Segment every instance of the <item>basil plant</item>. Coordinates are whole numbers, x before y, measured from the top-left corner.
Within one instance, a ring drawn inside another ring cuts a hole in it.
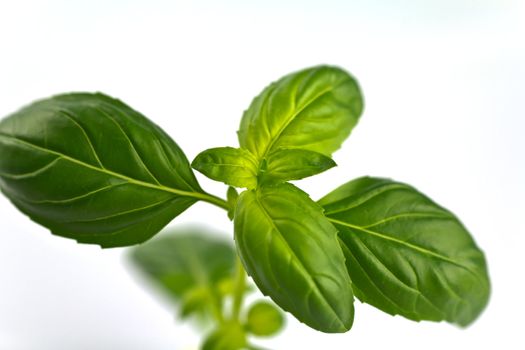
[[[252,278],[259,290],[281,308],[309,327],[322,332],[337,333],[349,331],[354,321],[354,297],[387,313],[415,320],[445,321],[466,327],[476,319],[488,302],[490,286],[484,255],[465,227],[456,216],[410,185],[386,178],[364,177],[349,181],[316,201],[290,181],[316,175],[336,165],[332,156],[356,125],[363,110],[362,93],[356,80],[344,70],[330,66],[317,66],[287,75],[266,87],[251,103],[241,119],[238,135],[239,147],[218,147],[203,151],[190,163],[181,149],[161,128],[121,101],[100,93],[74,93],[59,95],[33,103],[0,121],[0,188],[18,209],[56,235],[107,248],[135,245],[149,240],[172,220],[198,201],[203,201],[224,209],[233,223],[238,272],[231,289],[233,312],[218,309],[218,326],[208,339],[209,349],[233,349],[249,348],[243,337],[250,329],[238,312],[246,284],[244,270]],[[206,192],[198,182],[192,169],[229,186],[224,199]],[[196,241],[186,247],[186,251],[202,249]],[[174,246],[173,256],[185,253]]]

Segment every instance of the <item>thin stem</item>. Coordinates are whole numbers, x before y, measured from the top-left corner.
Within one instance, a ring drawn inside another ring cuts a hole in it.
[[[210,194],[206,192],[202,193],[194,192],[191,196],[209,203],[228,211],[230,210],[230,207],[226,200],[223,199],[217,196]]]
[[[211,304],[211,311],[215,320],[216,320],[219,325],[220,325],[224,324],[225,320],[223,315],[221,306],[219,301],[214,292],[211,296],[212,299]]]
[[[245,292],[246,290],[246,273],[239,257],[237,255],[236,260],[236,272],[235,283],[233,293],[232,318],[232,320],[239,320],[241,310]]]
[[[247,349],[252,350],[268,350],[265,348],[263,348],[252,344],[248,344],[247,347]]]
[[[206,192],[201,193],[197,192],[192,192],[191,196],[197,199],[199,199],[214,205],[227,211],[227,213],[230,209],[230,206],[227,201],[219,197]],[[221,304],[215,294],[211,295],[212,300],[211,305],[211,311],[215,320],[220,325],[224,324],[225,320],[222,309]],[[242,302],[242,294],[240,297],[239,309]],[[242,265],[239,260],[237,264],[240,264],[240,268],[242,269]],[[238,281],[239,277],[237,274],[236,281]],[[244,276],[244,270],[242,270],[242,275]],[[237,315],[240,311],[240,308],[237,312]],[[242,293],[244,293],[244,289],[243,287]],[[233,305],[236,305],[235,301]],[[244,280],[242,283],[244,284]]]

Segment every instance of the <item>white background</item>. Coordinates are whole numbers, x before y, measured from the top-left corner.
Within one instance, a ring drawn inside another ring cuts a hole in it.
[[[342,66],[358,78],[366,99],[366,111],[347,143],[334,155],[339,167],[297,184],[316,198],[354,177],[365,175],[385,176],[410,183],[459,215],[487,255],[493,287],[490,304],[476,323],[464,330],[442,323],[417,323],[389,316],[357,301],[354,327],[348,334],[328,335],[311,330],[289,317],[288,329],[278,337],[262,343],[273,349],[399,349],[524,348],[523,327],[525,284],[523,276],[525,148],[525,1],[511,0],[298,1],[146,1],[0,1],[0,116],[5,116],[37,98],[68,91],[102,91],[125,101],[164,128],[182,146],[190,160],[200,151],[210,147],[236,145],[236,131],[243,110],[265,85],[285,74],[312,65],[324,63]],[[174,322],[173,309],[141,287],[125,262],[124,249],[103,250],[55,237],[20,214],[5,198],[0,196],[0,350],[51,349],[192,349],[199,338]],[[223,213],[207,204],[197,204],[175,220],[180,223],[202,222],[231,233],[231,225]],[[199,177],[204,187],[221,196],[225,187]]]

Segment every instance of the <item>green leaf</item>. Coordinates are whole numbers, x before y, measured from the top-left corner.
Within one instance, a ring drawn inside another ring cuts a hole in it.
[[[247,331],[257,336],[272,336],[281,330],[284,325],[284,317],[281,311],[277,307],[270,303],[262,301],[259,301],[250,307],[247,317],[246,326]]]
[[[246,271],[250,274],[261,291],[272,298],[281,308],[291,313],[298,319],[311,327],[324,332],[344,332],[351,328],[353,320],[353,296],[350,281],[344,263],[344,256],[338,243],[336,230],[324,216],[320,207],[303,192],[291,184],[286,183],[281,185],[261,187],[257,190],[246,191],[241,194],[237,203],[234,224],[236,246]]]
[[[239,195],[237,191],[234,187],[229,186],[227,190],[227,204],[233,207],[235,206]]]
[[[242,326],[240,323],[234,321],[228,322],[221,325],[207,337],[202,347],[202,350],[238,350],[245,349],[247,342],[246,335]]]
[[[229,207],[228,212],[228,216],[230,220],[233,220],[237,200],[238,200],[239,195],[237,191],[234,187],[229,186],[227,190],[227,202]]]
[[[319,153],[311,151],[298,149],[280,149],[273,152],[268,156],[267,163],[267,168],[263,175],[264,181],[279,181],[283,182],[289,180],[297,180],[320,173],[337,165],[331,158]]]
[[[464,326],[474,321],[488,303],[490,289],[485,258],[466,229],[454,215],[408,185],[385,179],[364,177],[345,184],[319,201],[325,209],[325,214],[338,229],[341,244],[347,260],[347,267],[353,283],[355,293],[358,298],[392,315],[398,314],[413,320],[446,321]]]
[[[135,264],[149,279],[153,284],[159,287],[176,303],[181,303],[181,315],[186,316],[195,312],[209,314],[221,306],[224,295],[222,291],[224,282],[230,279],[234,271],[235,253],[232,246],[222,239],[211,236],[207,229],[199,228],[188,228],[184,229],[171,230],[131,250],[131,259]]]
[[[221,147],[206,150],[200,153],[194,160],[191,165],[195,169],[212,179],[223,182],[229,185],[237,187],[255,188],[257,184],[257,161],[251,153],[243,149],[239,149],[230,147]]]
[[[339,68],[327,66],[319,66],[300,71],[286,76],[268,86],[253,101],[243,116],[238,134],[241,147],[248,150],[260,160],[264,159],[272,152],[280,148],[298,148],[317,152],[329,156],[340,147],[342,142],[346,139],[357,122],[363,108],[363,102],[360,90],[355,80],[346,72]]]
[[[197,314],[203,318],[206,318],[209,310],[207,308],[210,304],[214,302],[214,295],[210,292],[210,288],[202,286],[198,286],[188,290],[181,298],[179,315],[181,319],[184,319],[195,314]]]
[[[176,143],[157,126],[140,114],[118,100],[101,94],[77,93],[57,96],[36,102],[0,121],[0,188],[13,204],[35,221],[50,229],[54,234],[74,239],[82,243],[94,243],[106,247],[124,246],[143,242],[152,236],[174,218],[202,197],[203,192],[196,180],[185,156]]]

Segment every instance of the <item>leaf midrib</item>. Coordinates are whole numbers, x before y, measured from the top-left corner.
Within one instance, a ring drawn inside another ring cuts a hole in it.
[[[336,89],[347,81],[347,79],[343,79],[342,81],[334,85],[330,85],[329,87],[324,89],[319,93],[315,95],[312,99],[307,102],[299,109],[291,114],[284,124],[280,127],[277,133],[270,141],[262,154],[261,159],[264,159],[271,151],[273,147],[277,141],[288,127],[296,118],[300,114],[313,103],[321,97],[330,92]],[[271,93],[267,98],[266,103],[271,99]],[[274,90],[272,93],[276,91]]]
[[[308,270],[297,256],[295,252],[292,249],[282,233],[277,227],[266,209],[262,203],[257,193],[254,193],[255,200],[261,209],[264,215],[268,220],[275,231],[279,233],[279,234],[291,253],[295,260],[298,261],[301,268],[305,271],[308,278],[315,288],[318,293],[324,297],[321,299],[324,304],[328,306],[328,308],[335,317],[335,318],[340,324],[341,328],[346,328],[344,323],[336,312],[333,308],[328,302],[325,298],[324,295],[316,282]]]
[[[402,245],[408,248],[419,252],[425,255],[431,256],[440,260],[444,261],[462,268],[477,276],[479,275],[473,271],[468,267],[450,258],[438,253],[433,251],[416,245],[375,231],[367,229],[363,227],[328,217],[327,217],[332,223],[354,229],[370,235],[376,237]]]
[[[357,263],[357,267],[360,268],[364,276],[375,289],[377,293],[378,293],[390,303],[393,307],[397,309],[395,313],[399,314],[398,310],[404,310],[396,301],[394,301],[391,297],[384,293],[384,292],[377,284],[375,280],[371,278],[367,270],[365,270],[362,263],[356,258],[354,254],[341,238],[339,238],[339,243],[344,252],[346,249],[346,254],[350,254]],[[356,288],[354,284],[353,283],[353,288]],[[361,301],[366,302],[365,299]]]
[[[205,200],[208,197],[202,193],[185,191],[162,185],[157,185],[140,180],[103,168],[98,167],[56,151],[42,147],[32,143],[4,133],[0,133],[0,137],[2,137],[38,150],[45,153],[51,154],[86,168],[111,176],[122,179],[133,184],[144,187],[158,190],[182,196]]]
[[[330,210],[325,211],[325,215],[330,215],[339,213],[354,209],[364,204],[374,198],[387,192],[397,190],[411,190],[407,185],[398,183],[391,183],[393,184],[383,185],[379,186],[372,191],[365,192],[360,197],[356,194],[354,199],[342,206],[338,205],[336,209]],[[328,203],[322,206],[327,207],[347,201],[348,196],[347,198],[341,198],[331,203]],[[318,201],[322,202],[324,198]]]

